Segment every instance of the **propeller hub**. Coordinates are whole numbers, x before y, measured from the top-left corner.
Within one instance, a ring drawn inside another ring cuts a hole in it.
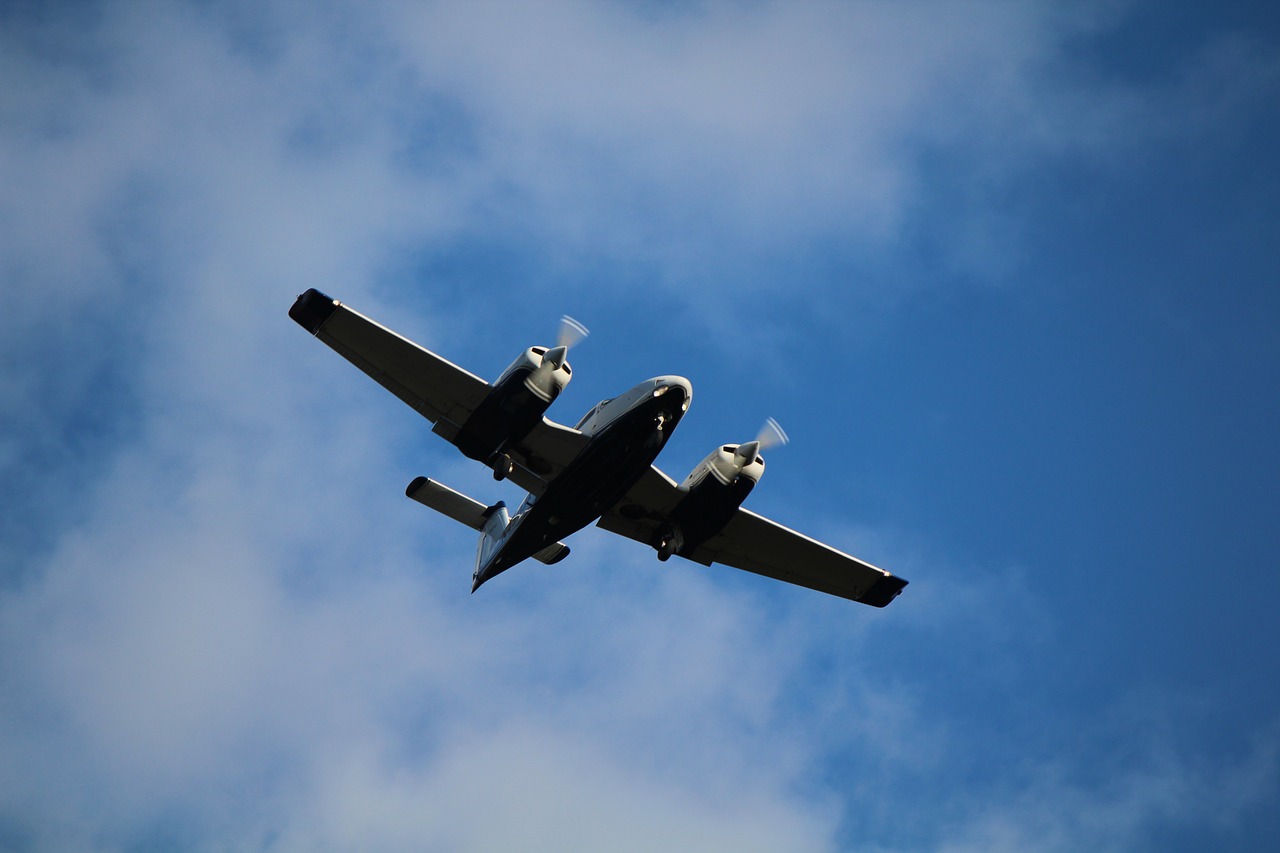
[[[568,346],[562,345],[551,349],[546,352],[543,357],[543,365],[549,365],[554,369],[559,369],[563,366],[567,359]]]

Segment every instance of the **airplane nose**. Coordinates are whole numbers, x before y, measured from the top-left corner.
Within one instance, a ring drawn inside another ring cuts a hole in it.
[[[692,398],[692,389],[690,381],[681,376],[665,376],[657,378],[655,385],[654,397],[675,394],[681,399],[681,411],[687,411]]]

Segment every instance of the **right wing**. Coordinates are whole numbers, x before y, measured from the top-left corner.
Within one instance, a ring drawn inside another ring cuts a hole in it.
[[[740,506],[721,531],[696,548],[688,558],[704,565],[719,563],[876,607],[883,607],[890,603],[907,584],[905,580]],[[668,525],[672,513],[683,496],[673,480],[652,465],[620,502],[597,522],[599,527],[654,547]]]
[[[473,374],[392,331],[317,290],[310,289],[297,298],[289,312],[290,317],[432,423],[436,433],[451,441],[493,387]],[[587,440],[580,432],[543,418],[524,439],[510,449],[515,466],[509,479],[533,494],[541,495],[551,481],[577,456]]]
[[[721,531],[697,549],[692,559],[705,564],[716,562],[877,607],[887,606],[907,584],[906,580],[746,509],[740,507]]]

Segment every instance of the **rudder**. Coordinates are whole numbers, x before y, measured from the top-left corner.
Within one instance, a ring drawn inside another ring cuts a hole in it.
[[[500,501],[484,511],[484,519],[481,529],[473,578],[478,578],[481,570],[501,543],[504,533],[510,521],[510,516],[503,501]]]

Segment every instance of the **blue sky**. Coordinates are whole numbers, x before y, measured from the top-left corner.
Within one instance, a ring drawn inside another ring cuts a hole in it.
[[[0,13],[0,353],[0,482],[0,848],[17,850],[634,849],[873,851],[1273,850],[1280,842],[1280,683],[1277,651],[1280,329],[1280,18],[1264,3],[572,3],[535,4],[288,3],[9,4]],[[564,423],[645,377],[676,372],[693,380],[695,403],[658,463],[678,480],[716,444],[745,439],[772,415],[791,433],[748,505],[911,579],[901,599],[880,611],[725,569],[670,562],[592,528],[573,536],[573,557],[553,568],[522,566],[469,596],[473,534],[403,498],[408,480],[425,473],[487,501],[519,498],[429,432],[428,425],[286,318],[294,296],[315,286],[488,378],[570,313],[593,330],[574,354],[575,380],[550,413]]]

